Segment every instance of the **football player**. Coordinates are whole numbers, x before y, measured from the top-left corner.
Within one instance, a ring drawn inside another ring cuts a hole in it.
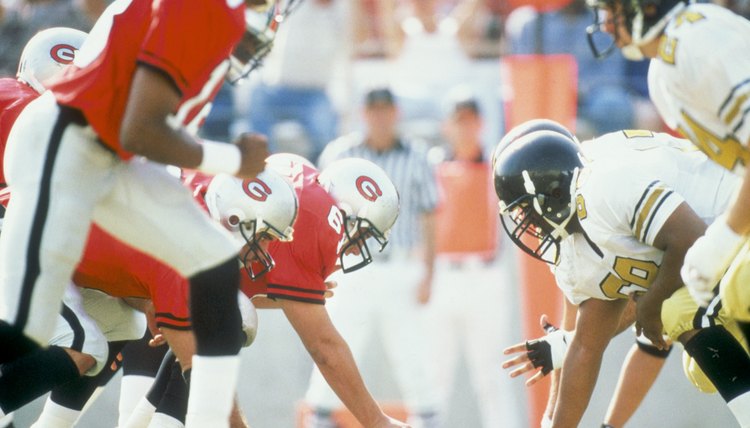
[[[604,56],[616,46],[621,49],[624,56],[633,59],[651,58],[648,83],[650,96],[665,123],[690,140],[713,161],[743,178],[743,183],[735,200],[686,254],[681,274],[693,298],[702,306],[708,306],[719,281],[723,304],[728,315],[745,322],[750,321],[750,249],[747,238],[750,231],[750,171],[746,169],[750,154],[750,56],[745,54],[750,48],[750,21],[718,5],[696,4],[683,0],[589,0],[593,8],[602,10],[601,20],[589,29],[589,40],[595,55]],[[598,33],[602,29],[614,36],[614,44],[607,49],[599,50],[596,42]],[[652,339],[659,334],[655,325],[650,325],[643,319],[639,319],[644,326],[646,335]]]
[[[246,33],[246,7],[258,6],[259,1],[192,2],[189,9],[177,0],[136,2],[117,0],[105,10],[70,66],[48,83],[48,90],[26,107],[13,124],[5,156],[6,178],[15,193],[6,213],[4,232],[0,236],[0,290],[3,294],[0,310],[0,362],[12,361],[46,344],[52,332],[59,302],[83,251],[92,220],[117,238],[165,262],[190,281],[191,317],[197,342],[191,385],[194,389],[187,421],[188,427],[227,426],[239,368],[240,314],[235,295],[240,276],[236,268],[236,247],[230,235],[208,219],[186,189],[163,169],[164,163],[213,173],[227,173],[251,179],[263,170],[267,152],[265,137],[244,134],[233,144],[198,141],[194,135],[227,72],[237,63],[229,58]],[[271,8],[264,0],[259,7]]]
[[[686,141],[647,131],[620,131],[580,144],[564,135],[549,131],[536,131],[523,136],[501,151],[495,162],[495,186],[499,199],[504,228],[513,241],[528,254],[551,264],[558,284],[569,302],[578,306],[575,332],[564,359],[552,426],[577,426],[595,385],[603,352],[611,338],[630,323],[623,316],[631,296],[638,300],[636,312],[658,326],[671,340],[683,343],[687,352],[712,382],[741,425],[749,422],[750,360],[736,325],[720,310],[708,313],[693,302],[678,275],[684,253],[705,228],[705,223],[721,213],[728,204],[737,180],[696,151],[686,151]],[[663,336],[652,342],[659,350],[667,347]]]
[[[244,262],[247,275],[242,275],[242,290],[258,307],[282,309],[313,359],[342,400],[363,425],[376,427],[405,426],[385,415],[366,389],[346,344],[336,331],[324,307],[327,288],[325,278],[341,267],[353,270],[365,266],[371,259],[367,238],[375,238],[383,247],[387,242],[387,235],[398,214],[398,195],[393,185],[381,169],[367,161],[352,158],[336,162],[320,173],[308,162],[294,155],[283,154],[269,157],[269,168],[288,175],[301,202],[292,242],[274,241],[269,244],[268,253],[276,266],[261,277],[259,273],[267,269],[255,263]],[[168,361],[169,366],[162,366],[153,388],[137,407],[133,418],[124,426],[137,427],[167,420],[180,422],[181,418],[172,409],[182,409],[180,401],[185,395],[175,393],[182,382],[182,377],[174,374],[176,366]],[[231,203],[234,190],[213,180],[206,187],[206,176],[190,174],[185,178],[204,198],[212,217],[223,224],[232,224],[232,210],[226,205]],[[182,330],[190,325],[185,319],[178,328],[162,330],[171,342],[191,342],[192,338]],[[184,361],[190,357],[176,353],[178,360]]]
[[[571,304],[565,304],[563,308],[562,327],[558,328],[549,323],[545,314],[539,322],[547,336],[508,347],[504,350],[504,354],[518,354],[501,365],[505,369],[513,368],[509,376],[516,377],[528,372],[536,371],[526,382],[526,386],[531,386],[552,372],[551,393],[544,414],[543,420],[547,425],[551,423],[559,377],[557,369],[561,368],[563,360],[575,326],[575,314],[577,307]],[[604,425],[623,426],[635,411],[655,380],[672,348],[659,349],[643,336],[636,336],[635,342],[626,358],[627,363],[623,365],[614,397],[609,406]],[[535,131],[552,131],[560,133],[572,139],[576,138],[570,131],[557,122],[547,119],[533,119],[518,125],[509,131],[502,139],[495,149],[493,160],[501,153],[504,148],[520,137]],[[631,303],[625,311],[623,325],[632,324],[635,304]]]
[[[36,351],[28,358],[2,367],[3,376],[0,382],[0,416],[13,410],[55,385],[67,382],[84,374],[93,375],[103,367],[107,354],[107,340],[117,340],[129,337],[134,330],[142,330],[145,326],[141,319],[122,301],[92,292],[82,297],[70,286],[66,289],[63,299],[63,308],[57,319],[57,323],[47,350]],[[63,27],[55,27],[40,31],[27,42],[22,53],[16,78],[0,78],[0,160],[4,155],[7,138],[13,123],[25,106],[45,90],[44,82],[72,62],[75,54],[87,36],[83,31]],[[0,230],[5,207],[10,194],[6,187],[4,171],[0,161]],[[113,322],[100,325],[83,310],[84,306],[96,314],[106,313]],[[11,419],[9,414],[0,421],[0,426]]]

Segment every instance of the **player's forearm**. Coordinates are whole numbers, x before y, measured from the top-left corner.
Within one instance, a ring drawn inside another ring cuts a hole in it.
[[[592,349],[588,349],[576,344],[575,338],[568,351],[562,370],[558,398],[553,417],[553,427],[558,428],[577,427],[587,407],[594,389],[600,368],[602,357],[602,352]]]
[[[385,420],[385,416],[380,408],[365,386],[350,350],[344,341],[339,336],[338,340],[327,341],[315,350],[310,349],[311,356],[329,385],[336,394],[362,425],[366,427],[376,426]]]
[[[551,373],[550,385],[548,399],[545,411],[545,416],[550,418],[553,416],[555,407],[558,399],[560,388],[560,382],[562,374],[560,370],[556,370]],[[563,297],[563,315],[561,324],[562,328],[568,331],[573,331],[576,327],[577,306],[570,302],[567,298]]]
[[[735,232],[742,235],[747,235],[750,231],[750,167],[746,168],[744,179],[739,191],[736,199],[730,208],[726,220],[729,227]]]

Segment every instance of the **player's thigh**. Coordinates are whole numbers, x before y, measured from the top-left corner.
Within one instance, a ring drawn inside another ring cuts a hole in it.
[[[696,304],[690,295],[686,287],[682,287],[675,292],[670,298],[665,301],[662,307],[662,320],[665,334],[673,341],[679,341],[682,335],[693,330],[704,328],[716,325],[722,325],[729,330],[736,329],[736,324],[733,319],[729,317],[723,304],[720,300],[718,296],[711,302],[707,308],[702,308]]]
[[[685,287],[681,287],[672,296],[663,303],[661,313],[664,332],[672,341],[677,342],[683,334],[701,327],[709,327],[713,321],[713,317],[706,316],[704,311],[696,304]]]
[[[108,347],[106,338],[93,318],[85,311],[81,297],[76,287],[70,284],[65,289],[60,313],[51,338],[48,344],[72,349],[95,358],[96,365],[85,373],[89,376],[94,376],[105,366],[108,355]]]
[[[748,243],[742,249],[723,278],[720,285],[720,295],[728,316],[739,321],[750,322],[750,243]]]
[[[211,219],[194,200],[191,192],[180,183],[178,179],[170,174],[163,165],[134,158],[120,171],[112,192],[97,208],[94,214],[94,221],[110,233],[133,246],[164,261],[186,277],[215,266],[237,254],[239,248],[229,233]]]
[[[142,337],[147,326],[145,315],[127,304],[120,298],[114,297],[95,289],[84,289],[79,289],[82,300],[83,307],[86,312],[96,323],[108,342],[136,340]]]

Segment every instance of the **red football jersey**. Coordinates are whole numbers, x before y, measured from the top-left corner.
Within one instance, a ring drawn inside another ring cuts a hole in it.
[[[189,309],[189,285],[187,280],[171,267],[152,257],[118,240],[93,223],[85,251],[73,277],[74,283],[81,287],[98,289],[114,297],[135,297],[151,299],[155,308],[157,325],[170,327],[176,329],[187,329],[191,328]]]
[[[75,60],[61,75],[48,82],[48,87],[54,94],[59,103],[79,109],[104,143],[126,159],[133,155],[122,149],[119,139],[120,128],[134,73],[138,64],[157,69],[169,77],[181,94],[181,103],[174,115],[178,122],[194,132],[207,113],[206,105],[217,93],[228,67],[228,59],[234,46],[241,38],[245,29],[244,2],[235,2],[236,6],[230,7],[227,0],[192,0],[188,3],[181,0],[144,0],[130,2],[125,9],[120,1],[113,3],[98,20]]]
[[[14,78],[0,78],[0,160],[4,158],[4,154],[8,136],[12,126],[18,116],[25,106],[39,95],[34,89]],[[6,182],[4,174],[3,162],[0,161],[0,187],[6,186]]]
[[[333,199],[317,182],[317,170],[303,166],[293,178],[294,189],[299,199],[299,212],[294,227],[294,239],[290,242],[271,241],[268,250],[277,265],[257,281],[251,281],[243,271],[241,275],[241,289],[247,296],[264,295],[274,299],[279,298],[320,304],[324,304],[325,279],[337,269],[337,249],[343,233],[341,215]],[[152,299],[155,307],[157,325],[178,329],[189,329],[191,325],[189,314],[189,281],[164,263],[121,242],[97,226],[92,224],[85,252],[74,274],[74,281],[78,286],[97,289],[117,297],[136,297]],[[183,175],[183,179],[200,203],[204,204],[205,191],[212,177],[201,173],[189,172]],[[9,191],[0,191],[0,203],[7,204]]]
[[[271,241],[268,251],[277,265],[258,281],[252,282],[247,275],[242,275],[241,285],[243,291],[250,297],[257,294],[264,294],[273,299],[279,298],[312,303],[324,304],[325,279],[337,269],[337,254],[338,246],[343,234],[341,216],[333,198],[323,189],[317,181],[318,171],[300,164],[293,179],[294,188],[299,200],[299,212],[294,227],[294,239],[290,242]]]

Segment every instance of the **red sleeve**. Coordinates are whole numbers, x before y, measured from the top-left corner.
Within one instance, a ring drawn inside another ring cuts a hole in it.
[[[217,58],[225,59],[229,57],[232,47],[238,42],[244,31],[244,15],[243,8],[236,7],[232,9],[228,7],[225,0],[211,0],[191,1],[188,7],[183,0],[162,0],[155,3],[152,21],[138,56],[139,61],[152,65],[168,74],[183,94],[188,93],[191,82],[203,82],[217,64]],[[164,28],[175,26],[179,24],[179,28]],[[205,31],[211,31],[210,36]]]

